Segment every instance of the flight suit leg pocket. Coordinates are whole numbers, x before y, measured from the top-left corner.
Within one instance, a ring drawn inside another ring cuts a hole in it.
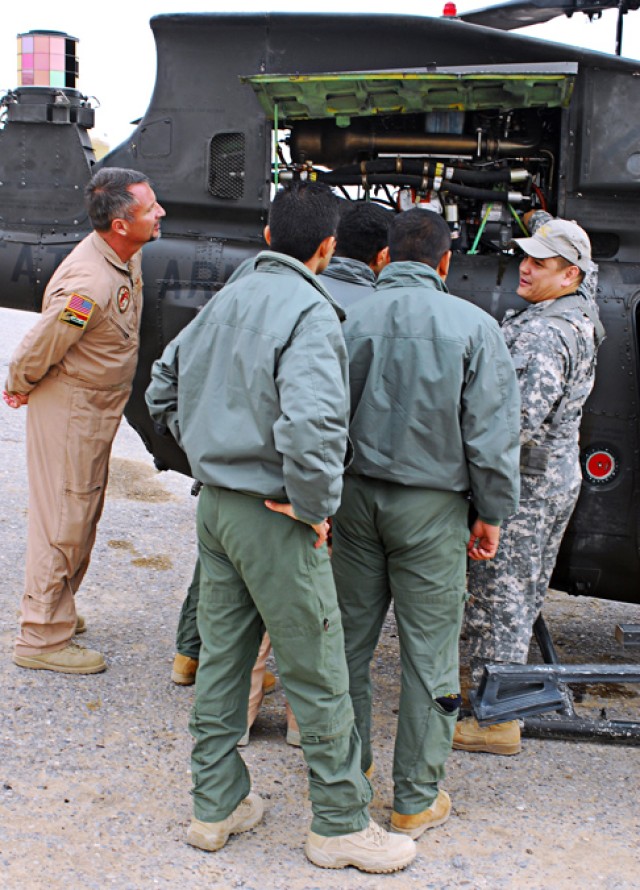
[[[102,508],[107,477],[111,443],[117,427],[110,419],[108,410],[106,418],[101,417],[99,402],[100,393],[84,390],[78,390],[73,392],[67,433],[64,475],[60,505],[60,513],[56,544],[65,556],[69,577],[73,576],[85,554],[87,541],[92,541],[96,523]]]

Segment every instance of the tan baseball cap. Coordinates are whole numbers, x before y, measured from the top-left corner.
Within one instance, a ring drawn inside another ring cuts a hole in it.
[[[559,256],[577,266],[584,272],[588,272],[591,266],[591,247],[588,235],[576,222],[562,219],[554,219],[539,227],[530,238],[513,239],[513,243],[519,247],[527,254],[537,259],[543,259]]]

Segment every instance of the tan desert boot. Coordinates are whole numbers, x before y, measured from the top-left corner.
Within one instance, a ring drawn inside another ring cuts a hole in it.
[[[174,658],[171,675],[172,681],[178,685],[194,685],[195,679],[198,666],[199,660],[177,653]]]
[[[206,822],[193,818],[188,830],[186,839],[188,844],[207,851],[215,851],[221,849],[226,843],[230,835],[248,831],[255,827],[262,819],[264,811],[264,804],[260,796],[251,792],[247,797],[242,800],[236,808],[226,819],[216,822]]]
[[[393,811],[391,818],[391,830],[398,833],[405,834],[414,839],[420,837],[426,830],[440,825],[448,820],[451,810],[451,801],[447,792],[440,789],[436,798],[430,807],[416,814],[406,815]]]
[[[101,672],[106,669],[106,664],[103,656],[100,652],[83,647],[71,642],[61,650],[37,655],[26,656],[15,653],[13,659],[15,664],[25,668],[47,670],[63,673],[76,674],[92,674]]]
[[[264,695],[270,695],[275,690],[276,684],[276,679],[275,675],[271,672],[267,670],[264,675],[262,683],[262,689]]]
[[[474,718],[470,717],[459,721],[454,730],[453,749],[473,752],[490,753],[500,755],[515,755],[521,751],[520,726],[517,720],[481,727]]]
[[[76,635],[81,634],[86,632],[87,628],[86,621],[83,615],[77,614],[76,619],[76,624],[75,633]]]
[[[305,847],[305,854],[309,860],[320,867],[334,869],[350,866],[369,873],[389,873],[405,868],[415,858],[417,850],[412,839],[387,832],[371,819],[368,827],[361,831],[332,837],[325,837],[309,831]]]

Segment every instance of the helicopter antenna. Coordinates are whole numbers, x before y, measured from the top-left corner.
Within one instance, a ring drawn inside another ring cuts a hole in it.
[[[627,0],[619,0],[618,7],[618,16],[616,28],[616,33],[615,54],[619,56],[621,55],[622,46],[623,26],[624,16],[629,10]]]

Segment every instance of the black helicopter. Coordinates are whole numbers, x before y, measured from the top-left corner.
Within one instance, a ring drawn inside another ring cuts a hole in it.
[[[522,212],[537,207],[580,222],[589,232],[600,269],[599,305],[608,336],[601,349],[596,387],[586,407],[581,436],[584,483],[579,503],[565,538],[552,584],[564,591],[631,602],[640,602],[640,475],[638,402],[640,395],[640,62],[531,39],[504,31],[578,11],[594,17],[612,6],[622,15],[640,6],[640,0],[515,1],[453,18],[334,14],[181,14],[156,16],[150,21],[157,45],[157,79],[149,107],[130,138],[97,162],[88,136],[95,119],[90,101],[76,89],[73,63],[64,87],[18,86],[0,99],[0,304],[38,312],[47,280],[61,259],[90,229],[82,202],[82,187],[99,166],[130,166],[148,174],[167,213],[161,240],[144,249],[145,302],[142,344],[134,391],[125,413],[159,466],[191,475],[186,458],[171,438],[156,434],[143,400],[152,362],[244,258],[259,251],[273,184],[308,175],[328,182],[347,197],[366,197],[397,207],[420,202],[443,214],[452,228],[456,253],[449,282],[451,291],[472,301],[499,318],[515,304],[518,261],[508,243],[520,232]]]

